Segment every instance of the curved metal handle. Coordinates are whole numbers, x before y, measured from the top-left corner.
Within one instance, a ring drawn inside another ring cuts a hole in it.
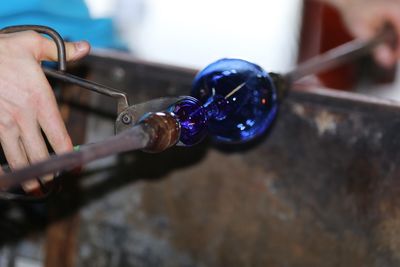
[[[64,41],[58,32],[51,28],[46,26],[36,25],[19,25],[17,26],[12,26],[6,27],[0,30],[0,33],[10,33],[33,30],[39,33],[48,35],[55,43],[57,48],[58,62],[58,71],[47,68],[43,68],[46,75],[53,78],[66,82],[71,83],[92,91],[118,99],[118,113],[122,112],[125,109],[129,106],[127,95],[126,93],[119,90],[86,80],[66,73],[66,51]]]
[[[397,40],[397,35],[395,30],[392,25],[386,24],[377,35],[369,40],[364,40],[358,39],[344,44],[328,51],[320,55],[316,56],[301,64],[291,71],[284,75],[285,80],[290,84],[294,81],[311,74],[317,74],[353,60],[369,53],[379,45],[386,42],[392,46],[396,46]]]
[[[66,71],[66,51],[64,41],[63,39],[58,32],[51,28],[46,26],[36,25],[20,25],[16,26],[12,26],[6,27],[0,30],[0,33],[11,33],[31,30],[43,34],[45,34],[52,38],[52,39],[55,43],[57,48],[58,60],[58,67],[59,71]]]

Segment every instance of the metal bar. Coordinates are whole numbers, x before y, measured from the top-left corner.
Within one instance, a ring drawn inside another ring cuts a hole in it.
[[[55,43],[57,48],[58,60],[58,68],[61,72],[66,70],[66,52],[64,43],[63,39],[59,34],[58,32],[49,27],[38,25],[17,25],[19,26],[14,26],[6,27],[0,30],[0,33],[11,33],[25,31],[35,31],[39,33],[45,34],[52,38]]]
[[[67,170],[94,160],[111,155],[127,151],[146,148],[151,140],[150,136],[151,134],[144,129],[142,123],[130,129],[121,134],[91,145],[85,146],[80,151],[66,154],[54,157],[42,162],[2,176],[0,180],[0,188],[7,188],[44,174],[57,172],[62,169]],[[317,73],[352,60],[371,51],[375,47],[385,41],[389,41],[394,39],[394,34],[392,28],[385,28],[378,36],[367,42],[361,41],[353,41],[330,51],[305,63],[283,76],[286,81],[290,83],[300,78],[313,73]],[[68,74],[62,71],[58,71],[45,69],[46,75],[63,81],[72,83],[100,93],[121,99],[122,102],[127,104],[126,94],[117,90],[100,85]],[[163,136],[165,131],[154,131],[158,137]],[[174,144],[173,139],[166,138],[169,145]]]
[[[149,113],[141,122],[117,135],[92,144],[82,146],[80,150],[60,155],[55,155],[46,160],[18,170],[0,176],[0,188],[5,189],[11,188],[24,182],[49,173],[55,173],[61,170],[69,170],[73,168],[101,158],[128,151],[141,150],[152,153],[160,152],[175,145],[179,141],[181,128],[174,115],[170,113],[157,112],[155,113]]]
[[[394,30],[391,26],[387,25],[382,30],[377,36],[368,41],[360,40],[352,41],[331,50],[325,53],[315,57],[298,66],[293,70],[284,75],[283,76],[284,80],[289,84],[301,78],[311,74],[317,74],[345,63],[350,62],[362,56],[370,53],[372,49],[385,42],[391,45],[396,44],[396,34]]]
[[[25,31],[35,31],[39,33],[49,35],[55,43],[57,48],[58,60],[58,71],[46,68],[42,68],[47,76],[85,88],[99,93],[105,95],[118,99],[118,113],[128,107],[129,105],[126,93],[123,92],[116,89],[101,85],[66,73],[66,51],[64,41],[57,31],[51,28],[45,26],[37,25],[20,25],[16,26],[12,26],[1,29],[0,33],[11,33]]]
[[[151,132],[149,132],[145,125],[139,124],[122,133],[99,142],[88,145],[82,146],[79,151],[67,153],[62,155],[52,157],[42,162],[2,175],[0,182],[0,188],[9,188],[48,173],[54,173],[63,170],[69,170],[73,168],[92,161],[101,158],[123,152],[146,148],[151,141]]]
[[[129,106],[127,95],[126,93],[116,89],[99,84],[67,73],[62,71],[59,71],[47,68],[43,68],[44,73],[49,77],[65,82],[73,84],[90,90],[101,94],[115,98],[118,100],[118,114],[123,110]]]

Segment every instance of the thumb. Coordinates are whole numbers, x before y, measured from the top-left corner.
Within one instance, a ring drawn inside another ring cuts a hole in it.
[[[90,46],[88,42],[84,41],[79,41],[77,42],[65,42],[66,58],[67,61],[74,61],[79,59],[87,55],[90,51]],[[49,38],[42,37],[39,56],[38,60],[54,61],[58,61],[57,47],[53,40],[47,39]]]

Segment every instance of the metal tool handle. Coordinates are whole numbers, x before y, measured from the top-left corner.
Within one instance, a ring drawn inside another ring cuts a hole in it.
[[[0,188],[6,188],[28,180],[33,177],[83,164],[96,159],[125,151],[140,149],[149,149],[152,151],[161,151],[175,144],[179,140],[180,130],[180,126],[173,115],[169,114],[160,114],[156,113],[146,119],[130,129],[123,131],[119,134],[110,138],[90,146],[78,152],[74,152],[54,157],[44,161],[4,175],[0,178]],[[385,29],[381,34],[371,40],[366,42],[354,41],[332,50],[301,65],[297,68],[283,77],[290,83],[306,75],[319,72],[338,65],[370,52],[372,48],[394,36],[393,31]]]
[[[284,79],[288,85],[301,78],[311,74],[316,74],[320,73],[356,59],[369,53],[377,46],[386,42],[391,46],[395,46],[397,42],[397,36],[395,31],[391,25],[385,25],[381,31],[373,38],[369,40],[360,40],[360,39],[349,42],[337,47],[311,59],[301,64],[294,69],[283,76]]]
[[[66,51],[64,42],[62,38],[58,32],[53,29],[49,27],[37,25],[20,25],[16,26],[12,26],[1,29],[0,33],[10,33],[33,30],[39,33],[49,35],[55,43],[57,48],[58,62],[58,71],[44,67],[43,69],[45,74],[50,77],[69,83],[74,84],[86,89],[108,96],[112,97],[117,99],[118,103],[118,113],[122,112],[126,108],[129,106],[127,95],[126,93],[119,90],[86,80],[79,77],[74,76],[65,72],[66,70]]]
[[[0,33],[12,33],[24,31],[35,31],[42,34],[45,34],[52,38],[52,39],[55,43],[57,48],[58,60],[58,68],[61,72],[66,70],[66,52],[64,42],[62,38],[59,34],[59,33],[54,30],[51,28],[46,26],[34,25],[19,25],[17,26],[12,26],[6,27],[0,30]]]
[[[119,114],[129,106],[127,95],[126,93],[113,88],[109,87],[81,78],[59,70],[54,70],[47,68],[42,68],[47,77],[49,77],[65,82],[69,83],[74,84],[81,87],[113,98],[117,99],[117,113]]]
[[[127,151],[140,150],[155,153],[163,151],[175,145],[179,141],[181,128],[174,115],[167,112],[159,112],[155,113],[150,113],[146,116],[139,123],[127,130],[117,135],[98,142],[82,146],[76,151],[60,155],[54,155],[48,159],[9,173],[1,175],[0,184],[0,188],[8,189],[18,185],[35,177],[40,177],[49,173],[54,173],[63,170],[68,170],[95,160]]]
[[[40,177],[45,174],[57,172],[61,170],[70,170],[73,168],[97,159],[121,152],[144,148],[148,143],[150,138],[141,126],[131,128],[129,132],[128,131],[123,134],[111,137],[102,141],[84,146],[78,151],[60,155],[55,155],[46,160],[9,173],[3,174],[0,180],[0,187],[9,189],[35,177]]]

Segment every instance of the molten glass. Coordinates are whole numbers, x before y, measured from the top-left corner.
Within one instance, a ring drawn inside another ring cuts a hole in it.
[[[192,146],[198,143],[204,139],[207,135],[207,125],[208,117],[204,108],[198,100],[191,97],[187,97],[178,101],[167,110],[172,113],[179,123],[181,128],[180,139],[178,145],[188,146]]]
[[[262,135],[271,124],[276,116],[278,105],[276,89],[268,73],[257,65],[244,60],[236,59],[221,59],[209,65],[197,75],[194,81],[191,95],[199,100],[203,105],[208,117],[208,131],[212,138],[219,142],[228,143],[241,143],[249,141]]]
[[[191,95],[195,98],[187,97],[177,102],[167,110],[177,118],[181,126],[181,133],[180,144],[187,146],[194,145],[202,141],[208,133],[215,141],[226,143],[241,143],[250,141],[263,134],[275,118],[278,105],[276,89],[269,75],[260,67],[252,63],[238,59],[223,59],[213,63],[200,72],[195,78]]]

